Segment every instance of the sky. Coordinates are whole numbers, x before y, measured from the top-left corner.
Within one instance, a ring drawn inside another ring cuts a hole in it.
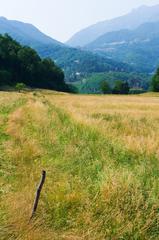
[[[64,42],[70,38],[73,34],[84,28],[88,26],[104,20],[109,19],[123,15],[127,13],[133,9],[138,7],[142,5],[152,5],[159,4],[159,0],[0,0],[0,16],[3,16],[9,19],[19,20],[24,22],[31,23],[37,27],[43,32],[57,40]]]

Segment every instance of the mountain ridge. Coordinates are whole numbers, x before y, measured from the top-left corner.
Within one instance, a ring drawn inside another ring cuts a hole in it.
[[[86,49],[90,50],[103,56],[109,57],[116,60],[126,62],[124,63],[130,64],[139,68],[149,73],[154,71],[159,63],[159,21],[153,22],[144,23],[134,30],[125,29],[118,31],[110,32],[103,35],[91,43],[86,46]]]
[[[98,23],[92,25],[78,32],[71,37],[66,43],[66,44],[70,46],[75,47],[79,46],[82,47],[92,42],[99,37],[108,32],[117,31],[123,29],[134,29],[142,24],[146,22],[154,22],[158,20],[159,20],[159,3],[158,5],[150,6],[143,5],[137,9],[133,9],[132,11],[127,14],[108,20],[102,21]]]
[[[41,57],[48,57],[54,60],[65,72],[66,80],[69,81],[74,81],[81,78],[87,76],[91,72],[119,71],[129,71],[130,67],[125,64],[116,62],[105,57],[103,57],[87,51],[73,48],[67,46],[51,38],[44,34],[39,30],[35,27],[33,25],[14,20],[9,20],[1,16],[0,21],[0,34],[4,34],[6,33],[10,35],[14,39],[19,42],[23,45],[27,45],[35,49],[39,53]]]
[[[32,41],[34,41],[42,43],[49,44],[53,43],[54,44],[61,45],[63,44],[45,34],[32,24],[31,23],[27,23],[15,20],[10,20],[6,18],[1,16],[0,19],[0,30],[1,34],[5,34],[6,32],[6,30],[8,30],[11,36],[17,40],[21,40],[20,36],[22,34],[26,36],[26,38],[32,39]],[[17,32],[17,34],[14,33]],[[27,45],[27,40],[26,43]]]

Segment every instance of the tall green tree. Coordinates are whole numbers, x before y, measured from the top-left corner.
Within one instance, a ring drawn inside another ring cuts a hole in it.
[[[151,85],[152,89],[152,91],[157,92],[159,92],[159,69],[158,67],[156,74],[153,76]]]
[[[119,80],[115,82],[115,85],[113,89],[113,93],[116,94],[128,94],[130,89],[128,82],[124,82]]]
[[[106,81],[102,81],[100,85],[101,90],[103,94],[110,94],[112,91],[110,86],[108,82]]]

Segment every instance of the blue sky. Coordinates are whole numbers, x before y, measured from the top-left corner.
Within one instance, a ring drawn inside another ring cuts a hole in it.
[[[10,19],[14,19],[26,22],[32,23],[45,33],[60,41],[65,41],[70,38],[73,34],[83,28],[100,21],[113,18],[127,13],[132,9],[140,6],[141,5],[150,5],[159,4],[159,0],[26,0],[0,0],[0,16],[6,17]]]

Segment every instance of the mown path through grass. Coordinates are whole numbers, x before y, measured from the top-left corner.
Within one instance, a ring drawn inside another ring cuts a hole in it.
[[[5,170],[5,174],[1,174],[2,181],[8,191],[2,191],[1,196],[2,208],[1,215],[3,219],[1,226],[2,230],[0,239],[39,239],[92,239],[96,240],[100,239],[158,239],[159,229],[158,221],[159,219],[158,211],[159,207],[158,196],[159,172],[158,159],[153,155],[149,156],[129,150],[117,141],[105,136],[99,131],[83,123],[78,122],[70,116],[68,112],[61,109],[53,100],[50,95],[41,93],[33,94],[30,93],[25,95],[26,102],[17,106],[13,110],[8,112],[5,119],[5,113],[2,114],[6,121],[2,123],[5,138],[1,138],[1,159],[10,167]],[[47,178],[36,217],[32,224],[28,225],[28,220],[30,216],[36,185],[38,182],[42,168],[47,171]],[[5,168],[2,164],[2,172]]]

